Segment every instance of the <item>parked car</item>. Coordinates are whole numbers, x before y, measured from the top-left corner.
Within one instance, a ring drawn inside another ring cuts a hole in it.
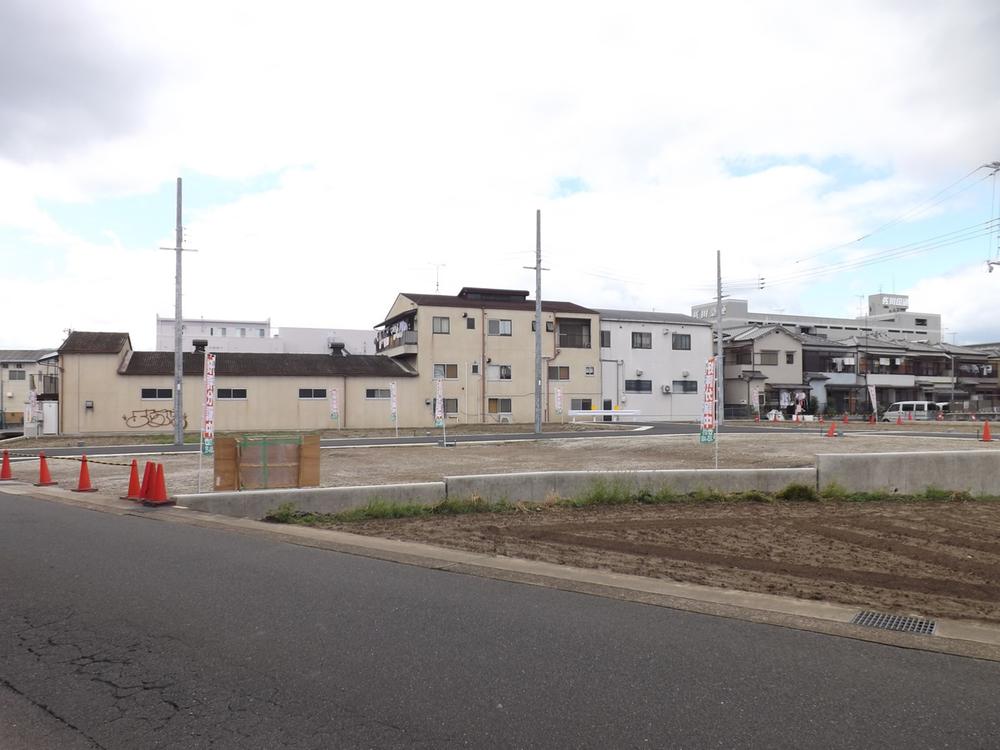
[[[934,420],[942,410],[942,405],[938,403],[929,401],[902,401],[891,404],[882,417],[882,422],[896,422],[898,417],[905,421],[911,420],[911,414],[913,420]]]

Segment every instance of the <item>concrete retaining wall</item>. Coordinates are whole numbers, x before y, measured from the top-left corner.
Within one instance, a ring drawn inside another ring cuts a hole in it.
[[[818,487],[822,490],[834,485],[851,492],[887,491],[903,494],[918,494],[931,487],[947,490],[967,491],[974,495],[1000,496],[1000,451],[985,451],[966,451],[865,454],[822,454],[817,456]]]
[[[297,509],[320,513],[333,513],[365,505],[372,500],[384,500],[390,502],[432,504],[444,500],[446,496],[445,482],[398,484],[368,486],[246,491],[179,495],[175,498],[178,505],[185,506],[196,510],[235,517],[261,519],[270,511],[285,503],[293,503]]]
[[[569,498],[584,495],[600,484],[621,486],[634,491],[646,489],[652,492],[668,488],[681,495],[703,489],[727,492],[754,490],[766,492],[777,492],[793,482],[815,486],[816,476],[814,468],[801,469],[665,470],[612,472],[600,471],[527,472],[497,475],[473,475],[446,478],[448,497],[452,499],[466,499],[476,496],[488,501],[541,501],[551,497]]]

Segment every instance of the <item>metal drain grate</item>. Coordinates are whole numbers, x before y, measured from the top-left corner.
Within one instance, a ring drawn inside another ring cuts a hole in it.
[[[851,622],[860,625],[894,631],[930,635],[934,635],[935,621],[921,618],[888,614],[865,610],[858,613]]]

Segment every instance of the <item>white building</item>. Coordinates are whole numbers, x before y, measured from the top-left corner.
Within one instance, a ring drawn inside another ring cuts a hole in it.
[[[351,354],[375,354],[375,330],[287,327],[273,328],[270,319],[261,321],[190,318],[183,320],[182,351],[192,351],[194,339],[208,340],[207,350],[214,352],[231,352],[321,354],[329,353],[333,344],[342,344],[345,351]],[[175,319],[157,316],[156,331],[156,351],[174,351]]]
[[[873,335],[895,340],[918,341],[934,344],[941,342],[941,314],[912,312],[908,310],[909,297],[897,294],[876,294],[868,296],[868,313],[854,318],[842,318],[811,316],[778,312],[767,313],[750,311],[748,300],[726,299],[722,306],[722,325],[724,329],[742,329],[758,326],[779,325],[790,331],[823,337],[836,341],[858,336]],[[716,302],[692,306],[691,313],[694,317],[714,324],[716,319]]]
[[[602,408],[638,410],[643,420],[698,421],[702,413],[704,371],[707,359],[712,355],[712,330],[710,322],[680,314],[600,309],[600,347],[602,379]]]

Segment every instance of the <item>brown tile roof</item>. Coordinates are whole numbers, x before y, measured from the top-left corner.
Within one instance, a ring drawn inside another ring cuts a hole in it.
[[[7,362],[36,362],[45,357],[53,354],[57,351],[54,349],[12,350],[0,350],[0,361]]]
[[[453,307],[457,308],[534,311],[535,307],[535,301],[514,302],[474,299],[458,296],[430,294],[401,293],[402,296],[410,300],[419,306]],[[562,313],[572,313],[590,315],[597,315],[597,311],[573,303],[561,301],[542,300],[542,310],[547,312]],[[413,314],[414,310],[407,310],[375,325],[377,327],[392,323]]]
[[[390,358],[376,355],[358,355],[336,356],[324,354],[251,353],[246,352],[218,352],[216,356],[216,376],[341,376],[406,377],[415,375]],[[148,352],[133,352],[122,373],[127,376],[145,376],[172,375],[174,366],[174,352]],[[183,370],[185,375],[198,376],[204,372],[204,354],[187,352],[183,354]]]
[[[61,354],[69,353],[82,354],[118,354],[127,343],[131,347],[129,333],[72,331],[58,350]]]

